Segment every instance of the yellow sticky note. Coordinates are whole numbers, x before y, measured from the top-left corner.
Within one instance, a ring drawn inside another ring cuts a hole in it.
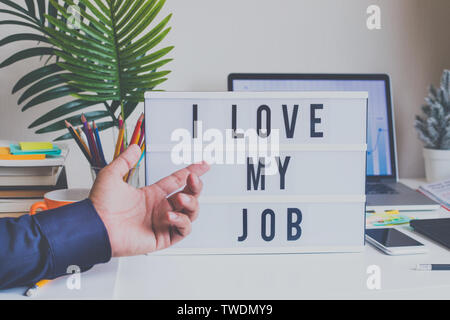
[[[396,215],[400,213],[399,210],[385,210],[385,213],[389,215],[389,214]]]
[[[52,150],[53,148],[53,144],[50,142],[20,142],[19,144],[22,151],[44,150]]]

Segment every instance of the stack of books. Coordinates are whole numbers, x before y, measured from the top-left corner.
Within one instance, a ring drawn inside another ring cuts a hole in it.
[[[67,188],[67,181],[64,166],[65,160],[69,150],[49,143],[12,143],[4,141],[0,141],[0,217],[16,217],[28,213],[31,205],[43,199],[45,193],[54,190]]]
[[[450,179],[444,181],[423,185],[419,187],[419,191],[421,192],[433,200],[441,204],[442,207],[449,211],[450,211]]]

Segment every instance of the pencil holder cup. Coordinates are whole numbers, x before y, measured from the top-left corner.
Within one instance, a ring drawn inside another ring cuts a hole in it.
[[[133,169],[129,171],[129,172],[124,178],[124,182],[126,182],[130,185],[136,188],[139,188],[143,186],[141,183],[140,172],[143,168],[141,163],[140,165]],[[97,177],[97,176],[103,168],[104,167],[99,167],[91,166],[91,170],[92,182],[94,183]]]
[[[142,164],[138,164],[140,165],[136,167],[132,170],[131,170],[126,178],[127,183],[132,186],[138,188],[142,187],[143,186],[141,183],[141,176],[140,171],[141,173],[141,168],[143,168]]]
[[[92,166],[90,167],[92,179],[92,183],[94,183],[97,177],[97,176],[99,173],[103,168],[101,167]]]

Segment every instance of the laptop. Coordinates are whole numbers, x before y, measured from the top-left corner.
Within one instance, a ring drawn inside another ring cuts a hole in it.
[[[243,74],[229,74],[228,81],[228,91],[360,91],[365,91],[369,92],[368,111],[368,139],[366,185],[367,204],[366,209],[371,210],[429,211],[439,209],[440,205],[418,192],[398,182],[398,174],[393,111],[391,89],[389,76],[385,74]]]

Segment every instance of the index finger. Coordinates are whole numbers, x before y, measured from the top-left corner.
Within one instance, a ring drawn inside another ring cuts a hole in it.
[[[163,191],[165,195],[169,195],[186,185],[187,178],[192,172],[199,177],[201,176],[209,170],[209,165],[204,161],[198,164],[193,164],[172,174],[169,176],[158,181],[155,185],[159,187]]]

